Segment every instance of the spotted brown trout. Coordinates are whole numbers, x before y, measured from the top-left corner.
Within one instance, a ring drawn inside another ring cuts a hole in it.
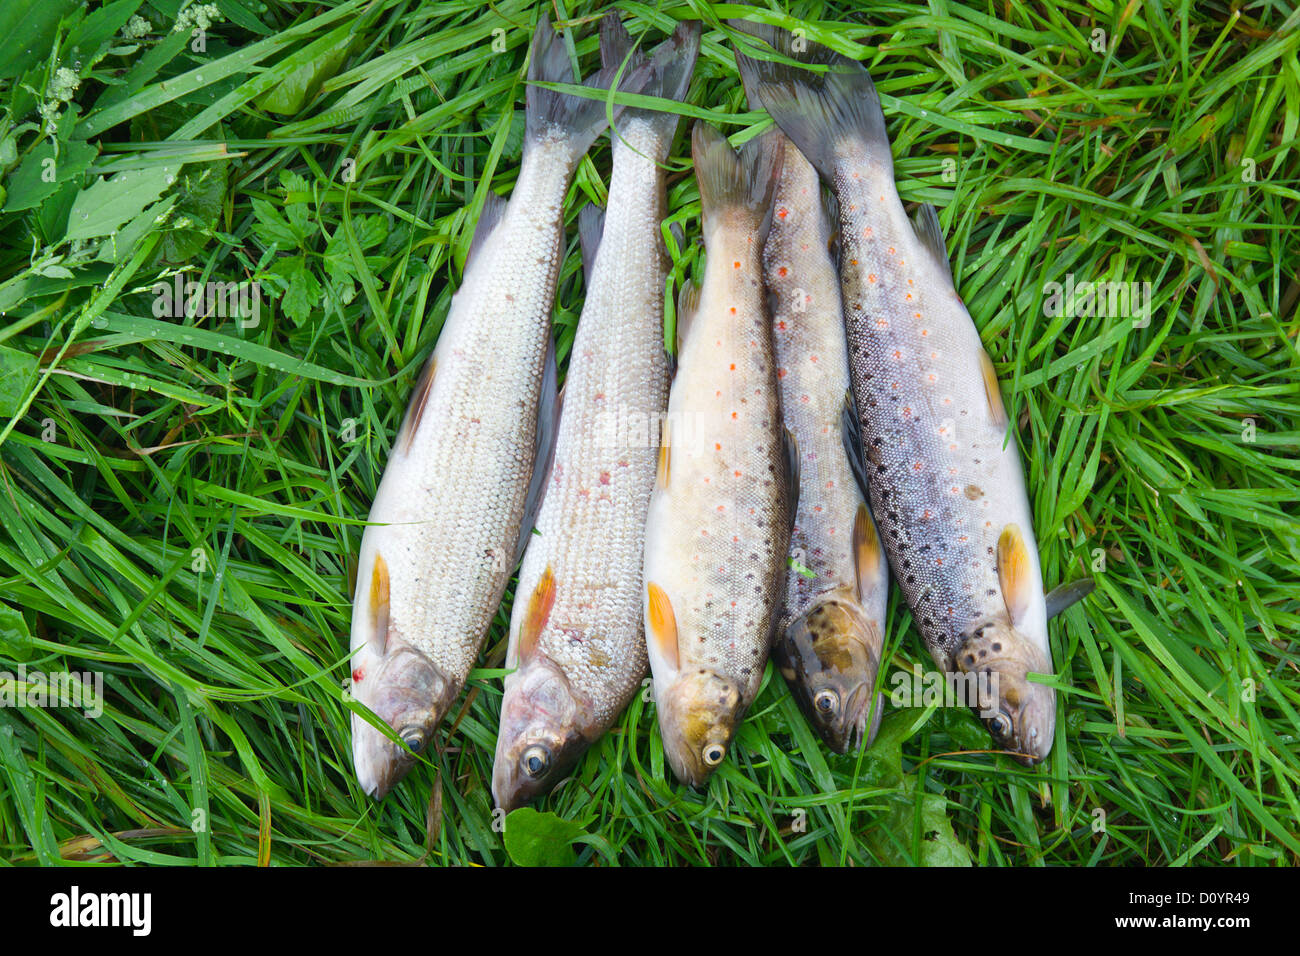
[[[384,471],[361,543],[352,625],[352,694],[393,731],[388,735],[354,713],[352,753],[362,790],[382,799],[423,751],[464,684],[531,529],[555,429],[555,357],[550,333],[552,308],[563,247],[562,207],[572,171],[606,124],[606,103],[529,86],[526,95],[526,138],[518,179],[508,203],[491,195],[478,223],[461,288],[456,292],[435,349],[422,374]],[[545,18],[536,30],[530,53],[529,80],[573,83],[568,55]],[[607,87],[612,74],[602,71],[591,85]],[[626,89],[645,77],[627,73]]]
[[[782,173],[774,200],[774,215],[763,258],[770,307],[784,421],[799,449],[800,492],[790,545],[790,566],[772,655],[804,713],[826,743],[839,754],[872,741],[883,712],[883,695],[873,693],[881,660],[888,590],[888,568],[872,518],[850,461],[859,456],[854,433],[844,434],[844,423],[857,421],[847,405],[849,371],[838,276],[829,247],[833,235],[817,172],[793,145],[786,141]]]
[[[645,552],[645,622],[658,716],[666,756],[679,780],[701,786],[724,760],[739,724],[757,692],[765,668],[782,593],[790,529],[798,486],[796,452],[782,424],[770,322],[762,280],[762,247],[770,226],[772,198],[781,165],[781,137],[774,131],[747,142],[738,153],[713,128],[698,122],[693,130],[693,154],[701,200],[703,234],[707,259],[702,285],[684,288],[678,308],[678,366],[671,389],[656,486],[650,505]]]
[[[664,294],[668,262],[660,225],[666,213],[665,163],[679,120],[675,114],[627,108],[612,131],[613,163],[607,212],[588,205],[579,218],[588,281],[587,294],[572,349],[554,460],[537,521],[521,567],[513,611],[492,787],[497,805],[508,811],[549,790],[620,715],[640,687],[648,666],[642,616],[641,579],[646,517],[656,475],[659,427],[667,404],[668,368],[663,336]],[[686,93],[698,49],[699,23],[684,24],[654,52],[643,94],[678,100]],[[601,25],[601,50],[604,67],[638,67],[643,59],[615,18]]]
[[[827,67],[823,73],[740,55],[742,74],[776,122],[831,186],[839,205],[841,287],[852,384],[872,506],[890,564],[933,658],[946,671],[976,676],[975,704],[997,743],[1028,764],[1043,760],[1053,745],[1056,704],[1052,687],[1030,680],[1030,674],[1052,675],[1046,605],[1029,504],[1017,446],[989,355],[954,285],[935,209],[924,205],[914,227],[895,189],[891,152],[879,100],[867,71],[858,63],[809,43],[807,52],[792,53],[789,35],[748,23],[743,27],[778,47],[786,56]]]

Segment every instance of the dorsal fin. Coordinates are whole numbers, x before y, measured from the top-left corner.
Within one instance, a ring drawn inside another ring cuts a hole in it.
[[[517,664],[524,664],[534,655],[538,642],[555,603],[556,585],[551,566],[548,564],[529,599],[523,620],[520,627],[515,657]]]
[[[951,278],[951,268],[937,212],[933,205],[927,203],[921,205],[916,214],[914,221],[914,230],[919,241],[927,250],[944,273]]]
[[[1032,580],[1032,563],[1025,538],[1017,525],[1008,523],[1003,529],[999,537],[997,547],[997,568],[1001,590],[1008,613],[1013,624],[1020,624],[1029,608],[1034,587],[1041,585]]]
[[[525,502],[525,511],[514,558],[515,564],[519,561],[527,547],[545,492],[553,460],[562,405],[557,389],[558,375],[554,340],[548,335],[547,349],[535,430],[536,438],[534,464]]]
[[[654,648],[673,671],[678,670],[679,664],[678,631],[673,608],[667,593],[659,586],[653,582],[647,582],[647,611],[646,615],[647,633]]]
[[[579,235],[584,276],[588,289],[590,289],[593,277],[593,272],[597,254],[603,234],[605,212],[593,203],[587,203],[579,213]]]
[[[788,427],[783,429],[783,447],[785,459],[785,468],[789,499],[789,526],[788,533],[792,533],[796,517],[800,493],[801,468],[799,447],[796,437]]]
[[[408,453],[421,421],[431,393],[437,365],[437,354],[435,350],[426,363],[417,382],[397,438],[396,446],[403,454]]]
[[[503,217],[507,206],[507,199],[488,191],[485,199],[466,258],[465,265],[467,269],[477,254],[486,243],[492,233]]]
[[[868,500],[868,486],[861,442],[859,423],[851,390],[846,390],[841,410],[841,439],[861,495],[864,500]]]

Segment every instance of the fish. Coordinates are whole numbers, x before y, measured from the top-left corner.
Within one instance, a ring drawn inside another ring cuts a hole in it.
[[[852,385],[871,506],[894,575],[937,667],[956,675],[975,675],[978,712],[998,746],[1029,766],[1045,759],[1054,745],[1056,718],[1055,691],[1030,675],[1053,675],[1046,605],[1031,508],[1012,420],[1004,402],[993,362],[957,290],[934,206],[922,205],[915,221],[909,218],[895,187],[891,149],[878,96],[867,69],[857,62],[812,43],[791,44],[790,34],[768,26],[734,23],[793,60],[826,68],[821,72],[738,53],[742,76],[774,120],[829,184],[839,205],[840,275]]]
[[[556,428],[556,367],[550,320],[563,249],[562,205],[573,170],[607,123],[607,102],[558,93],[530,84],[526,92],[525,142],[518,180],[508,201],[489,192],[471,244],[463,278],[434,349],[419,378],[378,487],[361,542],[351,625],[351,694],[393,732],[386,734],[354,710],[352,721],[354,763],[359,784],[366,794],[381,800],[414,764],[463,687],[531,529]],[[573,83],[569,58],[547,18],[541,19],[531,42],[529,80]],[[589,85],[606,89],[613,75],[602,70]],[[633,89],[645,76],[628,72],[620,89]]]
[[[834,236],[817,171],[791,142],[785,142],[782,173],[774,199],[774,217],[763,253],[784,424],[793,433],[800,455],[798,507],[790,542],[789,570],[772,656],[808,721],[832,750],[840,754],[872,742],[883,714],[883,694],[873,693],[882,659],[888,594],[889,568],[853,462],[860,454],[853,434],[845,435],[845,404],[850,387],[839,278],[830,248]]]
[[[783,428],[770,321],[762,277],[762,247],[770,226],[773,196],[781,167],[781,140],[774,130],[750,140],[737,153],[714,128],[697,121],[692,132],[692,152],[700,195],[706,263],[701,285],[685,284],[677,308],[677,360],[647,524],[644,569],[646,639],[661,737],[667,759],[679,781],[701,787],[724,760],[764,674],[782,594],[791,523],[797,505],[798,459],[791,435]]]
[[[513,609],[492,785],[496,805],[508,812],[549,791],[615,721],[641,687],[648,668],[642,617],[641,582],[646,520],[657,469],[659,424],[667,407],[668,365],[663,332],[665,283],[669,264],[660,225],[667,212],[665,163],[680,119],[676,114],[628,108],[612,129],[613,160],[607,211],[589,204],[580,213],[580,235],[588,279],[586,297],[572,348],[553,463],[533,535],[523,558]],[[684,23],[652,54],[643,94],[680,101],[689,85],[699,47],[700,23]],[[601,22],[601,59],[605,68],[640,67],[645,59],[616,18]]]

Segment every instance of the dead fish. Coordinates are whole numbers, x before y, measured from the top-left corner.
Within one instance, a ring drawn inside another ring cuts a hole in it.
[[[744,27],[790,57],[827,66],[825,74],[739,55],[742,73],[774,119],[832,187],[840,208],[842,294],[852,380],[872,506],[891,566],[935,662],[946,671],[983,677],[978,708],[995,740],[1028,764],[1044,760],[1053,745],[1056,705],[1054,690],[1028,676],[1052,674],[1045,600],[1030,507],[1018,450],[992,362],[954,285],[935,209],[924,205],[913,226],[895,189],[890,146],[879,101],[869,75],[860,64],[810,43],[808,51],[792,55],[789,34],[747,23]]]
[[[702,286],[684,288],[678,310],[677,370],[671,389],[656,486],[650,507],[645,551],[645,615],[648,649],[661,732],[668,761],[681,781],[701,786],[724,759],[737,728],[761,683],[782,593],[790,530],[798,487],[797,458],[791,437],[782,427],[771,330],[762,281],[762,247],[770,225],[772,197],[781,167],[781,138],[773,133],[751,140],[737,153],[713,128],[698,122],[693,130],[693,155],[700,192],[707,263]]]
[[[525,147],[517,183],[508,202],[490,194],[479,220],[462,284],[455,296],[435,349],[422,374],[386,466],[362,540],[352,623],[352,694],[393,730],[400,744],[357,715],[353,715],[353,751],[358,781],[367,793],[381,799],[413,764],[462,688],[531,529],[555,429],[555,357],[550,332],[552,306],[563,247],[562,203],[574,168],[606,124],[606,103],[528,86]],[[529,80],[573,83],[568,56],[546,18],[538,25],[530,53]],[[601,71],[591,85],[607,87],[612,74]],[[626,89],[645,78],[628,74]]]
[[[492,787],[497,805],[508,811],[548,791],[621,714],[639,688],[647,670],[640,587],[647,510],[655,482],[658,426],[667,404],[668,368],[663,336],[665,278],[669,264],[659,226],[666,213],[665,163],[678,123],[678,115],[627,108],[615,123],[609,206],[603,217],[596,206],[586,206],[579,217],[588,291],[572,349],[553,465],[533,535],[523,560],[512,617],[506,676]],[[683,24],[653,55],[643,94],[681,100],[691,79],[699,43],[699,23]],[[617,20],[606,18],[600,31],[603,66],[617,69],[632,49],[632,41]],[[627,68],[637,68],[645,57],[634,52]]]
[[[790,546],[790,564],[773,656],[810,723],[833,750],[839,753],[873,740],[883,712],[883,695],[873,693],[882,657],[889,571],[872,518],[850,463],[843,426],[849,375],[838,275],[830,250],[832,232],[817,171],[787,140],[781,177],[774,200],[774,217],[762,259],[771,312],[784,422],[796,440],[800,455],[800,491]],[[850,435],[852,456],[860,454]]]

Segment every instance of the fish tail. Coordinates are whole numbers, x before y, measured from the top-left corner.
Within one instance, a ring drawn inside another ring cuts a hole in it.
[[[824,73],[772,60],[754,58],[736,50],[737,63],[751,106],[767,108],[773,119],[825,178],[832,179],[836,170],[837,159],[856,144],[874,161],[892,174],[892,156],[878,94],[867,70],[859,63],[810,41],[805,50],[795,53],[790,32],[770,25],[733,20],[730,25],[768,44],[780,56],[825,69]]]
[[[760,241],[765,241],[771,224],[773,196],[781,174],[784,140],[779,132],[771,130],[747,142],[739,151],[733,150],[724,136],[710,125],[698,120],[693,129],[692,149],[701,202],[704,233],[708,236],[713,230],[713,224],[725,215],[733,224],[737,215],[744,227],[756,232]]]
[[[683,102],[692,76],[699,49],[701,27],[698,21],[681,21],[670,37],[656,47],[648,59],[639,50],[617,17],[606,16],[602,19],[600,44],[603,69],[616,69],[626,60],[628,72],[645,67],[647,79],[640,91],[643,95]],[[629,108],[615,122],[616,131],[623,131],[627,124],[637,120],[651,122],[658,138],[660,155],[652,157],[662,163],[666,158],[680,118],[677,114]]]
[[[562,140],[567,144],[574,166],[608,126],[610,114],[606,100],[581,97],[535,86],[537,82],[572,84],[576,82],[567,52],[547,17],[543,16],[536,29],[530,51],[526,97],[526,146],[545,141]],[[624,70],[618,89],[623,92],[639,92],[649,75],[649,64],[642,63]],[[584,84],[590,89],[609,90],[621,64],[616,62],[612,68],[603,68]],[[616,118],[623,108],[615,103],[611,112]],[[603,19],[617,21],[617,14],[611,12]]]

